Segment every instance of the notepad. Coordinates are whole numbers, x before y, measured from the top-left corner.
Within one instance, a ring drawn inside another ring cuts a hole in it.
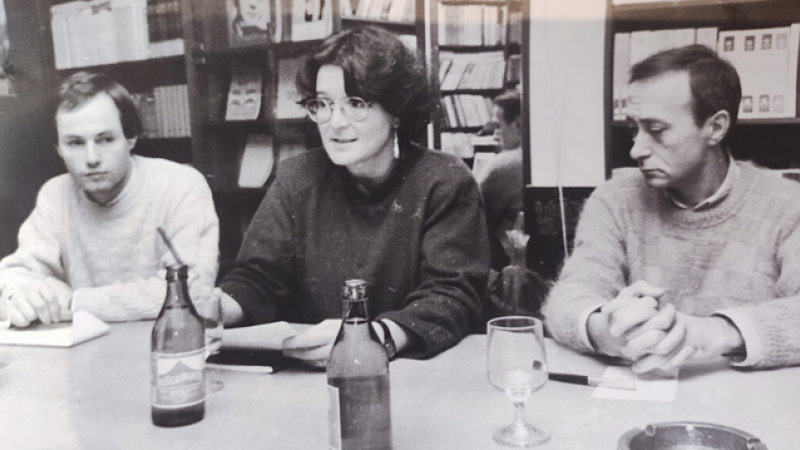
[[[0,332],[0,345],[20,345],[66,347],[71,347],[104,335],[110,331],[110,326],[85,310],[74,313],[72,321],[46,325],[37,323],[25,328],[13,328]]]
[[[677,371],[668,375],[638,374],[633,373],[629,367],[616,367],[612,366],[607,368],[603,376],[605,378],[631,380],[636,382],[636,390],[633,391],[616,389],[604,387],[597,387],[593,393],[593,397],[606,399],[629,400],[657,401],[670,402],[674,400],[676,394],[678,381],[679,372]]]
[[[288,365],[288,360],[280,351],[270,350],[244,350],[226,349],[216,354],[209,356],[206,361],[206,367],[210,369],[224,370],[257,373],[273,373]]]

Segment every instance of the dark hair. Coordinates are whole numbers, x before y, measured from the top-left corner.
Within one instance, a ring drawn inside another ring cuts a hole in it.
[[[521,115],[521,104],[520,93],[515,90],[509,90],[494,98],[493,103],[495,105],[501,109],[503,113],[503,118],[507,124],[513,121]]]
[[[736,122],[742,94],[740,80],[735,68],[727,61],[719,57],[714,50],[702,45],[691,45],[664,51],[651,56],[631,67],[630,83],[650,79],[668,72],[686,71],[689,75],[692,98],[692,110],[695,122],[698,126],[702,126],[706,119],[721,110],[727,111],[731,119],[731,128]]]
[[[124,135],[128,140],[139,136],[143,130],[141,119],[135,103],[129,92],[120,84],[105,74],[93,73],[81,71],[70,76],[62,82],[58,90],[55,112],[62,111],[70,111],[84,104],[99,94],[105,93],[112,99],[118,110]]]
[[[324,65],[337,65],[344,71],[345,92],[349,95],[360,97],[367,101],[378,103],[390,114],[399,120],[397,135],[400,142],[415,141],[421,137],[437,105],[437,100],[431,89],[425,68],[419,59],[392,33],[377,27],[368,26],[344,31],[331,36],[322,43],[320,48],[309,57],[298,72],[296,82],[302,103],[316,96],[316,79],[319,69]]]

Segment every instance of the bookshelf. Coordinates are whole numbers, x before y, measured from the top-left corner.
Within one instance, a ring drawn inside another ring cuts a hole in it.
[[[614,168],[636,165],[627,154],[632,145],[631,133],[614,109],[615,102],[615,71],[615,34],[651,31],[715,28],[721,37],[740,30],[756,33],[760,30],[783,28],[791,29],[792,24],[800,23],[800,2],[793,0],[699,0],[638,2],[616,0],[608,2],[608,17],[606,87],[606,172],[608,177]],[[800,168],[800,154],[796,143],[800,141],[800,120],[796,111],[788,117],[757,117],[751,118],[740,109],[740,118],[729,140],[730,149],[735,158],[752,160],[761,165],[775,169]],[[786,68],[795,72],[788,80],[790,102],[797,102],[797,51],[795,47],[794,57]],[[744,88],[746,75],[738,67]]]
[[[434,147],[453,153],[471,162],[473,155],[472,136],[491,120],[492,105],[491,100],[505,90],[518,87],[521,76],[521,57],[523,0],[433,0],[431,4],[431,15],[436,18],[431,23],[431,70],[441,97],[441,120],[434,128]]]

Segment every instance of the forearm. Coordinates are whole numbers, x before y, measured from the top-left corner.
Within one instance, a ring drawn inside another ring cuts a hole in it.
[[[155,318],[160,310],[166,293],[166,283],[164,279],[159,277],[153,277],[137,282],[115,284],[101,287],[81,288],[74,291],[72,301],[72,311],[86,310],[104,321],[131,321]]]

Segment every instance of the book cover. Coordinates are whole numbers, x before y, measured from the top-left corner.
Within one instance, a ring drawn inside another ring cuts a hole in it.
[[[301,58],[280,58],[277,63],[278,69],[278,81],[276,99],[276,118],[280,119],[295,118],[303,118],[306,114],[305,109],[298,102],[300,99],[300,95],[297,90],[295,82],[296,75],[303,61]]]
[[[265,184],[273,170],[274,162],[273,140],[272,136],[260,134],[250,134],[247,137],[240,168],[238,183],[239,187],[246,188],[256,188],[261,187]]]
[[[255,67],[247,67],[237,66],[232,68],[231,84],[228,96],[228,100],[226,112],[226,121],[232,121],[253,120],[257,119],[261,106],[263,75],[262,69]]]
[[[226,0],[227,24],[230,45],[235,46],[253,44],[273,43],[276,39],[276,18],[275,11],[276,7],[275,0]]]
[[[332,31],[332,0],[292,0],[291,23],[291,41],[298,41],[318,39],[322,39],[328,36]]]

